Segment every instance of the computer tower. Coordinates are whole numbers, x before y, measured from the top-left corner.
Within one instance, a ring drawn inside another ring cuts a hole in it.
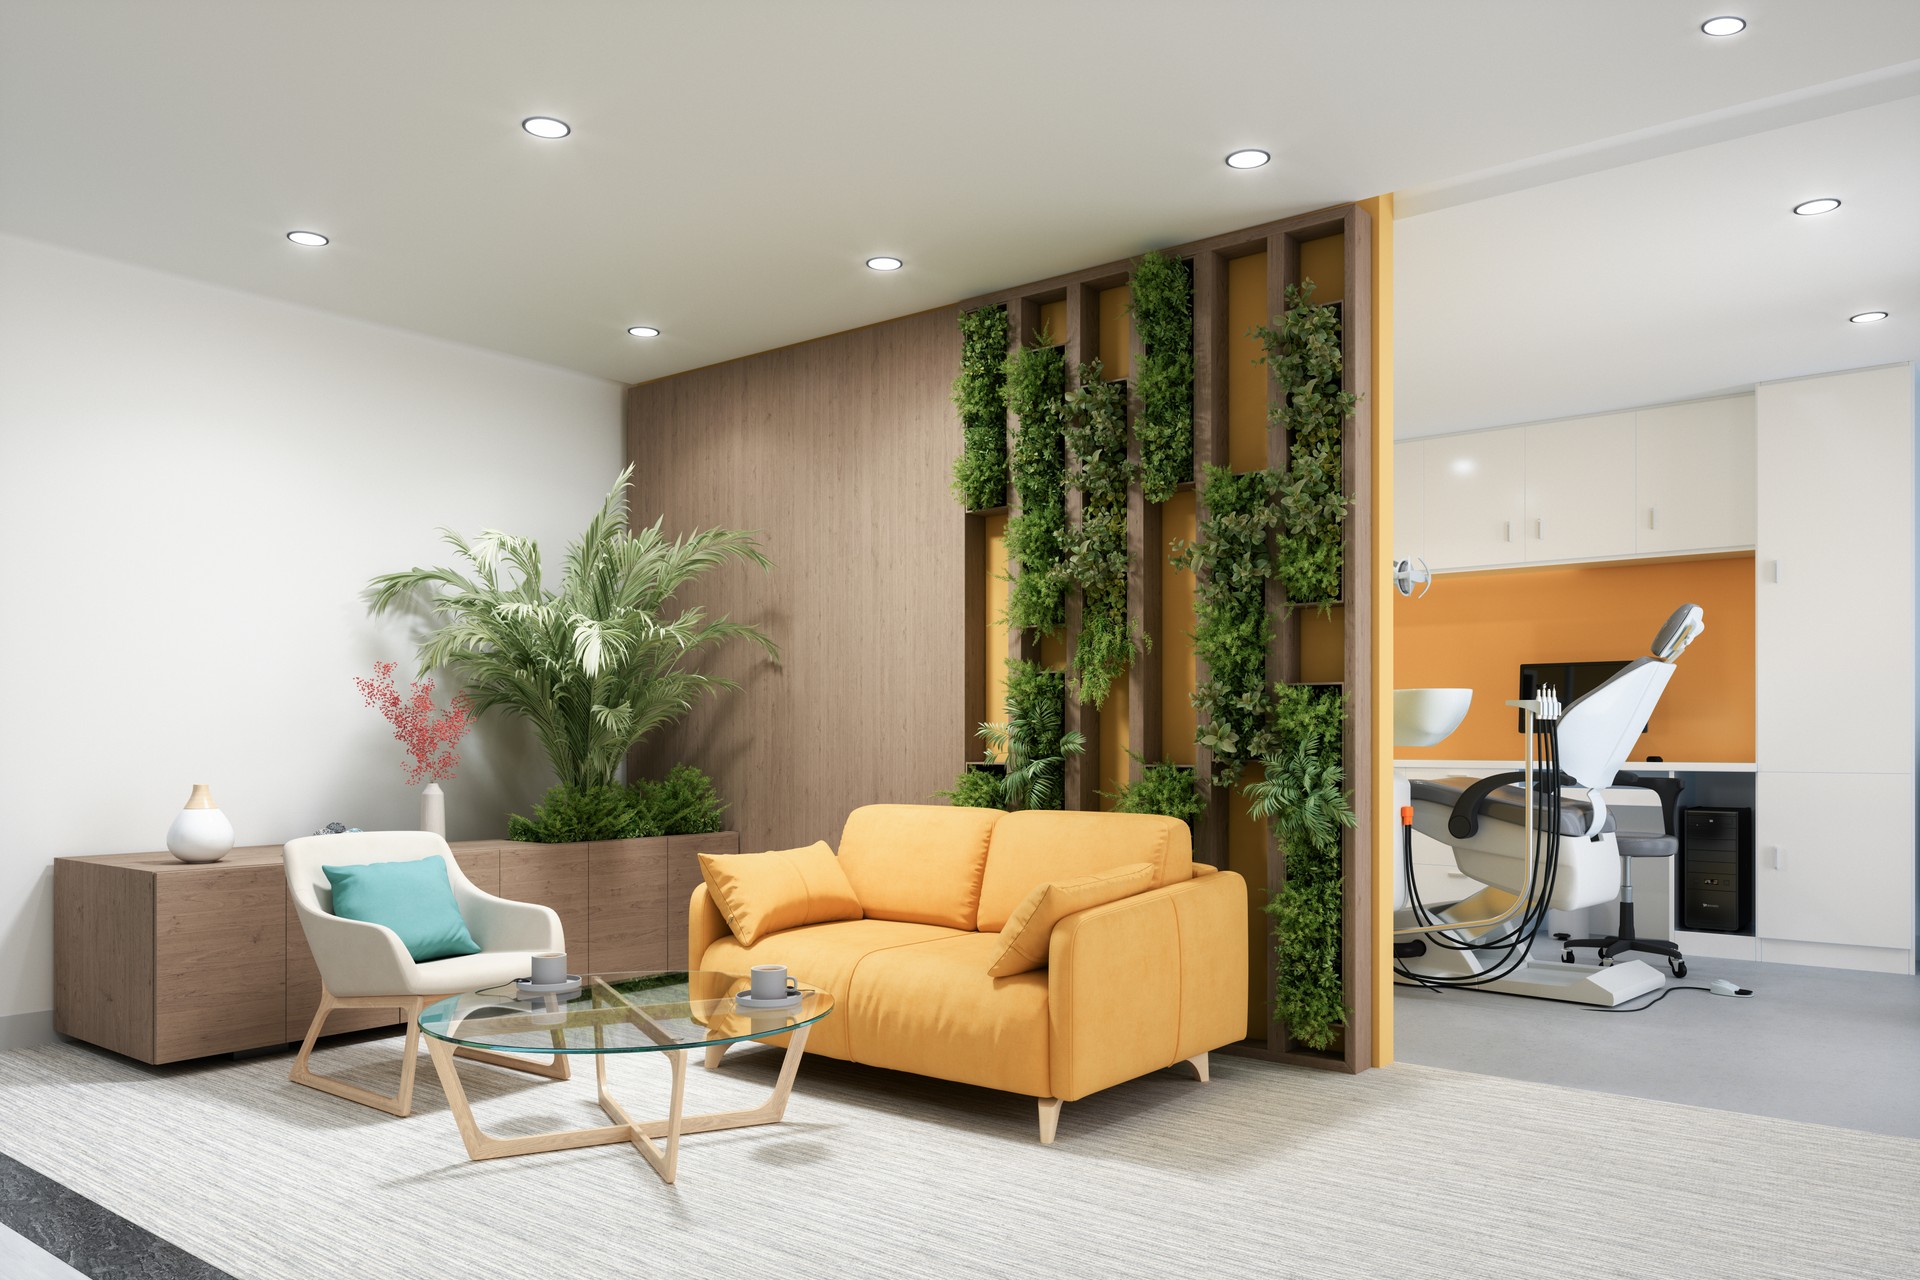
[[[1751,933],[1753,926],[1753,884],[1752,811],[1748,809],[1695,807],[1684,810],[1681,816],[1681,839],[1676,881],[1678,889],[1677,926],[1688,931]]]

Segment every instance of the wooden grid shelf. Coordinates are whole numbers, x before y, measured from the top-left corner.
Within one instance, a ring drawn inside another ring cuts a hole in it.
[[[1343,681],[1310,683],[1348,690],[1348,708],[1343,754],[1358,823],[1345,837],[1342,975],[1351,1022],[1336,1047],[1320,1052],[1295,1045],[1283,1025],[1269,1021],[1232,1052],[1323,1069],[1361,1071],[1371,1064],[1375,954],[1373,916],[1376,788],[1390,781],[1375,776],[1372,611],[1342,603],[1373,600],[1377,565],[1370,509],[1374,465],[1372,437],[1372,225],[1368,211],[1357,203],[1292,217],[1164,250],[1190,266],[1194,312],[1194,476],[1175,491],[1196,494],[1206,465],[1228,462],[1228,263],[1266,254],[1265,317],[1282,314],[1287,286],[1301,283],[1302,245],[1339,236],[1344,264],[1340,308],[1345,387],[1362,397],[1343,435],[1343,482],[1352,499],[1346,529],[1340,609]],[[1138,781],[1143,764],[1166,759],[1161,686],[1168,666],[1162,614],[1162,579],[1166,566],[1162,504],[1147,503],[1136,485],[1128,493],[1128,619],[1149,644],[1129,665],[1126,703],[1129,780]],[[967,300],[960,309],[1005,305],[1013,344],[1034,334],[1044,307],[1064,314],[1068,387],[1102,348],[1100,293],[1127,284],[1132,262],[1108,264]],[[986,611],[987,519],[999,514],[1018,515],[1018,496],[1009,491],[1009,508],[966,514],[966,671],[960,760],[975,755],[974,727],[1001,712],[986,705]],[[1065,788],[1068,809],[1098,809],[1103,764],[1098,710],[1068,697],[1066,727],[1086,735],[1087,751],[1067,762]],[[1267,672],[1269,680],[1301,683],[1301,616],[1272,582],[1267,604],[1275,625]],[[1232,789],[1211,787],[1210,801],[1194,828],[1195,857],[1216,867],[1226,867]],[[1040,657],[1039,636],[1010,628],[1006,656],[1031,661]],[[1271,931],[1263,928],[1254,945],[1265,953],[1265,1009],[1274,1009],[1275,970]],[[1284,884],[1285,860],[1269,832],[1266,838],[1267,891]],[[1279,427],[1267,429],[1266,465],[1284,468],[1289,444]],[[1069,593],[1064,640],[1070,655],[1081,622],[1078,593]],[[1204,746],[1196,746],[1193,766],[1201,778],[1212,778],[1214,761]],[[1068,524],[1080,519],[1080,494],[1067,489]],[[1129,345],[1135,372],[1141,356],[1137,334]],[[1129,423],[1139,414],[1138,394],[1129,394]],[[1203,662],[1196,659],[1195,687],[1208,677]]]

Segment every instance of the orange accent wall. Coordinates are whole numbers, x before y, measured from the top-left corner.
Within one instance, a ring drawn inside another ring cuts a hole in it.
[[[1753,762],[1755,751],[1754,560],[1748,555],[1718,559],[1569,566],[1439,576],[1424,599],[1396,598],[1394,610],[1394,682],[1396,687],[1472,687],[1475,701],[1459,730],[1437,747],[1399,749],[1399,758],[1514,760],[1525,751],[1513,712],[1503,702],[1518,695],[1518,667],[1524,662],[1626,660],[1645,655],[1660,624],[1680,603],[1695,602],[1705,611],[1706,631],[1686,652],[1631,758],[1658,755],[1669,761]]]

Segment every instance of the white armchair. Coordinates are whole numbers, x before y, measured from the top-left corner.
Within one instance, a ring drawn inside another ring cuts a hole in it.
[[[506,900],[480,891],[463,873],[443,838],[427,831],[347,832],[296,839],[284,845],[283,859],[291,897],[322,979],[321,1001],[290,1073],[290,1080],[400,1117],[410,1115],[422,1010],[437,999],[526,977],[534,953],[565,951],[564,936],[558,915],[546,906]],[[331,887],[322,867],[416,860],[436,855],[444,859],[456,902],[480,953],[416,963],[395,933],[383,925],[343,919],[332,914]],[[337,1008],[397,1008],[408,1019],[400,1084],[396,1094],[385,1095],[312,1072],[309,1059],[328,1015]],[[458,1056],[558,1079],[568,1078],[567,1057],[557,1053],[550,1065],[461,1047]]]

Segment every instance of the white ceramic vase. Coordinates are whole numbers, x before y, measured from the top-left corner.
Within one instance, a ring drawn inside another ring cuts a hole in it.
[[[443,790],[437,782],[430,781],[422,789],[420,795],[421,810],[420,829],[445,838],[445,799]]]
[[[211,863],[222,859],[233,847],[235,835],[231,821],[213,804],[207,784],[194,784],[188,802],[169,827],[166,840],[169,851],[180,861],[190,863]]]

